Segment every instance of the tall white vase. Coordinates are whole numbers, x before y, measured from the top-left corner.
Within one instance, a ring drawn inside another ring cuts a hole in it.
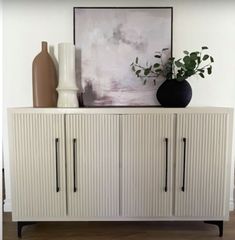
[[[58,46],[58,51],[59,73],[59,81],[57,89],[58,94],[58,98],[57,107],[79,107],[77,96],[78,88],[76,84],[75,63],[75,47],[73,44],[69,43],[60,43]]]

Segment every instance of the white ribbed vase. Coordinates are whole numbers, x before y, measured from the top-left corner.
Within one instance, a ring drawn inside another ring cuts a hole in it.
[[[75,47],[73,44],[69,43],[60,43],[58,46],[58,51],[59,73],[59,81],[57,89],[58,94],[58,98],[57,107],[79,107],[77,96],[78,88],[76,84],[75,63]]]

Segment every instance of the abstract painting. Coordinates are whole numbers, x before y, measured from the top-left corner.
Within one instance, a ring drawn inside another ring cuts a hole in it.
[[[88,107],[97,106],[154,106],[159,105],[156,96],[157,89],[164,80],[161,76],[154,85],[153,81],[149,81],[145,84],[139,79],[131,69],[130,64],[138,57],[140,62],[150,64],[154,59],[154,52],[160,51],[164,48],[169,48],[168,55],[166,58],[171,56],[172,48],[172,7],[160,8],[84,8],[74,7],[74,41],[76,48],[76,73],[82,93],[84,106]]]

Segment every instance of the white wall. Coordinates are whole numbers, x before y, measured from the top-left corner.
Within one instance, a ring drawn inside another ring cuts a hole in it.
[[[5,162],[7,201],[5,209],[10,211],[11,207],[11,202],[9,168],[9,159],[7,137],[7,126],[6,107],[32,106],[32,90],[31,67],[32,61],[35,56],[40,50],[40,42],[44,40],[48,41],[50,45],[57,47],[58,42],[73,42],[73,6],[174,6],[174,34],[173,39],[174,55],[178,58],[183,50],[198,50],[201,46],[206,45],[210,47],[210,53],[214,56],[215,61],[213,74],[205,79],[194,78],[190,80],[193,90],[193,97],[190,106],[224,106],[235,107],[235,61],[233,57],[235,53],[235,1],[229,0],[220,1],[204,0],[165,0],[160,1],[154,0],[103,0],[97,1],[93,0],[75,1],[69,0],[65,1],[47,0],[36,1],[18,0],[5,0],[4,4],[3,27],[3,56],[4,96],[4,156]]]

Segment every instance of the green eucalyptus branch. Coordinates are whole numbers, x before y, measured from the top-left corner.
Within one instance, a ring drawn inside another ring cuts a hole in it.
[[[146,81],[145,80],[151,79],[154,83],[155,85],[156,83],[156,79],[161,76],[164,75],[164,64],[162,58],[163,52],[169,49],[165,48],[160,52],[154,52],[156,53],[154,56],[154,57],[159,60],[153,64],[149,66],[148,67],[148,63],[146,63],[146,67],[142,66],[138,63],[139,59],[140,58],[136,57],[135,61],[130,64],[132,71],[136,74],[137,78],[145,78],[144,83],[145,85]]]
[[[141,66],[138,62],[138,56],[136,59],[131,65],[133,70],[138,78],[144,78],[144,85],[148,79],[153,80],[156,84],[156,79],[161,76],[165,77],[167,79],[172,79],[178,81],[183,81],[192,76],[198,73],[200,77],[204,78],[206,73],[209,75],[212,73],[212,64],[214,61],[213,57],[203,52],[209,48],[204,45],[200,51],[189,52],[185,50],[183,58],[178,58],[180,59],[175,60],[175,58],[170,58],[164,63],[162,56],[164,52],[169,49],[165,48],[160,52],[154,52],[157,54],[153,56],[158,60],[153,64],[149,67],[146,63],[146,67]],[[204,66],[203,63],[207,63]]]

